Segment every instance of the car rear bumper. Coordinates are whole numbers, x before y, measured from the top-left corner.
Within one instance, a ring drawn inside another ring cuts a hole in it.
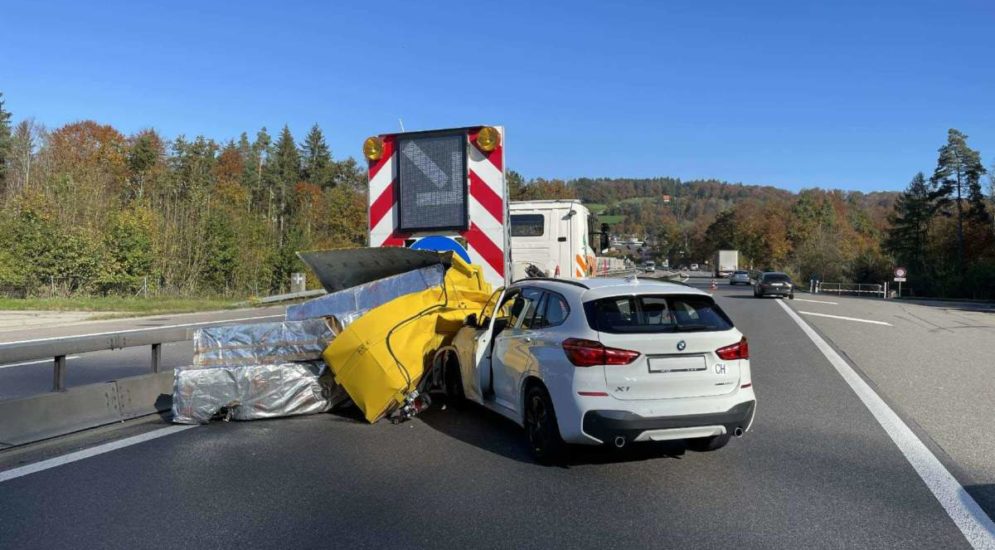
[[[769,289],[761,289],[757,292],[761,295],[766,296],[788,296],[793,295],[793,290],[787,289],[776,289],[773,288]]]
[[[645,417],[629,411],[613,410],[592,410],[585,413],[583,420],[583,430],[587,435],[606,443],[614,441],[617,437],[623,437],[627,441],[640,441],[650,439],[671,439],[736,433],[737,428],[745,432],[751,425],[755,411],[756,400],[751,400],[737,404],[725,412],[673,416]],[[687,430],[691,428],[703,428],[703,431]]]

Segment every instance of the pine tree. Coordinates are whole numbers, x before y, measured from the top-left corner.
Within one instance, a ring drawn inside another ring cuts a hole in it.
[[[12,144],[11,123],[11,113],[4,108],[5,103],[2,92],[0,92],[0,197],[6,192],[7,182],[7,168],[9,164]]]
[[[260,211],[264,211],[268,220],[273,221],[273,203],[274,195],[264,179],[270,151],[272,140],[265,126],[257,132],[256,139],[252,145],[252,152],[249,158],[251,162],[250,171],[250,180],[246,185],[252,190],[254,197],[254,202],[258,207]]]
[[[294,186],[300,179],[301,175],[300,171],[301,167],[300,156],[296,144],[288,126],[285,125],[273,149],[273,153],[269,163],[270,183],[271,192],[276,195],[278,202],[276,216],[280,247],[284,243],[286,232],[289,200]]]
[[[925,254],[930,226],[936,208],[924,175],[920,171],[913,178],[906,189],[895,202],[894,210],[889,219],[891,225],[885,244],[887,250],[891,252],[899,262],[907,264],[913,273],[923,274],[926,267]]]
[[[981,162],[979,153],[968,147],[966,142],[967,136],[955,129],[949,129],[947,143],[938,150],[939,154],[935,171],[931,179],[932,191],[931,198],[935,200],[937,209],[945,215],[954,215],[950,211],[951,205],[955,206],[957,219],[957,235],[959,271],[963,273],[965,262],[964,232],[963,225],[965,219],[982,222],[988,222],[989,218],[984,202],[980,182],[981,177],[986,171]],[[968,204],[965,213],[965,200]]]
[[[304,180],[325,189],[335,185],[335,171],[330,150],[326,143],[319,125],[315,124],[311,129],[302,146],[302,176]]]

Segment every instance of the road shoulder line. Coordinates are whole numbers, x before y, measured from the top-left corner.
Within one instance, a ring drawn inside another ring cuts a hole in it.
[[[90,448],[4,471],[0,471],[0,483],[88,458],[162,437],[170,435],[196,427],[196,425],[176,425],[166,427],[153,431],[99,445]]]
[[[966,538],[973,548],[995,550],[995,524],[941,462],[888,405],[825,340],[792,309],[779,300],[778,305],[792,318],[847,383],[883,428]]]

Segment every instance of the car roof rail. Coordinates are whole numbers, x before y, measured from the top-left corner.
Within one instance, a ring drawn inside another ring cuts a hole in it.
[[[529,281],[534,281],[555,282],[573,285],[585,289],[590,289],[589,286],[579,281],[570,279],[565,279],[546,277],[528,277],[516,280],[512,284],[516,284]]]

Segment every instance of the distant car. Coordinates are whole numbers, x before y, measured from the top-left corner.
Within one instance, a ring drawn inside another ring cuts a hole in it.
[[[655,262],[649,261],[648,261],[644,263],[644,272],[651,273],[655,272],[656,268]]]
[[[456,402],[465,397],[522,425],[532,451],[538,460],[551,463],[564,456],[565,444],[604,445],[619,448],[631,443],[684,439],[691,450],[710,451],[724,446],[733,435],[740,436],[752,426],[755,408],[747,340],[707,293],[684,285],[633,279],[594,278],[582,281],[555,279],[524,279],[496,292],[479,314],[471,314],[450,345],[438,350],[434,363],[442,369],[447,393]]]
[[[769,296],[794,298],[794,286],[787,274],[780,272],[765,272],[759,276],[754,287],[754,297],[761,297]]]
[[[690,270],[692,271],[696,271],[699,269],[699,265],[695,263],[694,263],[690,265]]]
[[[749,285],[751,282],[750,276],[748,271],[738,270],[734,271],[730,277],[730,285],[743,284]]]

